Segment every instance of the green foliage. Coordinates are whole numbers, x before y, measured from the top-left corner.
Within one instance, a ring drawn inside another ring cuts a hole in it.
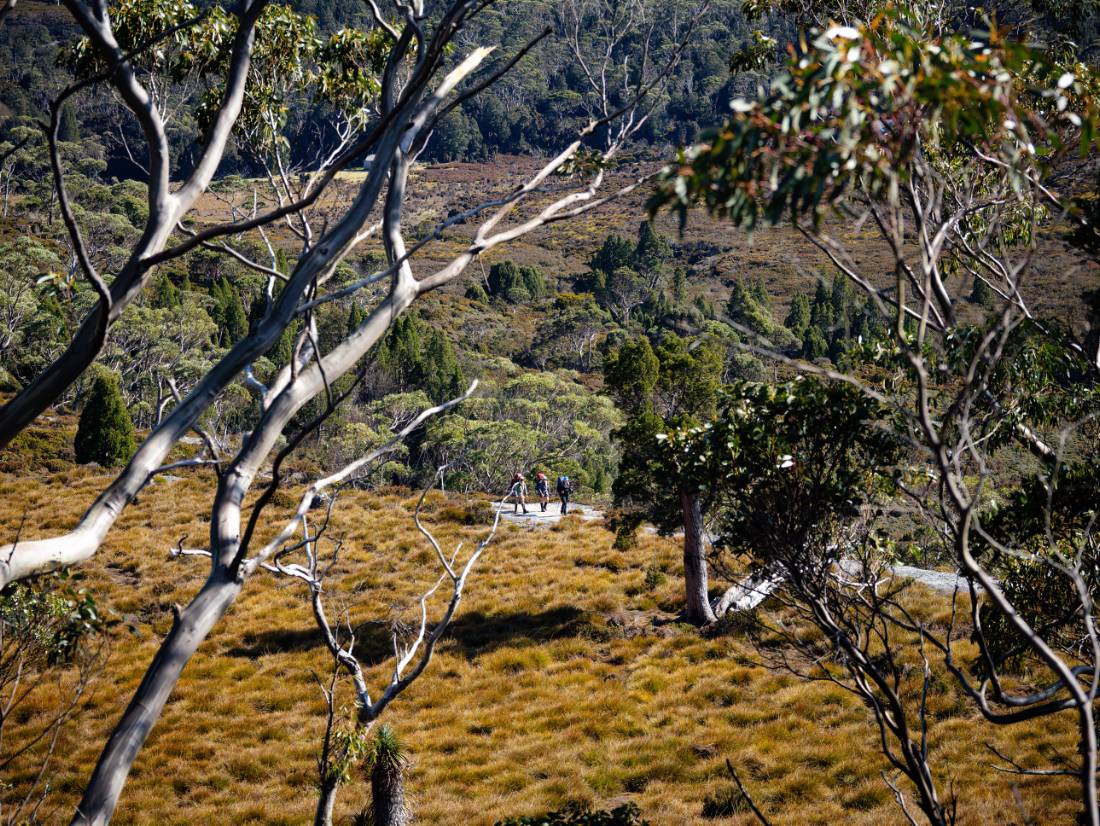
[[[810,306],[810,324],[820,330],[824,336],[828,337],[832,329],[834,321],[834,312],[831,293],[826,283],[819,279],[817,283],[814,296]]]
[[[658,435],[671,427],[698,423],[712,416],[717,398],[723,366],[721,350],[710,340],[693,343],[670,334],[654,349],[644,337],[627,342],[607,357],[604,370],[605,384],[627,416],[627,420],[613,435],[622,451],[618,474],[612,488],[616,504],[628,511],[644,511],[661,530],[673,531],[679,522],[679,490],[675,481],[663,474],[658,463]]]
[[[16,583],[0,592],[0,624],[5,642],[2,671],[6,671],[8,654],[19,654],[21,668],[29,670],[70,663],[83,643],[103,629],[103,621],[92,595],[80,586],[80,577],[62,570],[33,583]]]
[[[548,367],[578,369],[586,371],[592,368],[598,343],[612,324],[609,314],[600,307],[591,294],[559,293],[539,328],[525,360],[543,369]]]
[[[656,463],[669,479],[714,501],[712,523],[719,536],[719,545],[750,557],[762,566],[791,564],[793,554],[817,545],[839,524],[858,515],[861,506],[887,491],[902,447],[888,429],[874,426],[888,416],[878,403],[848,384],[827,384],[801,377],[783,384],[737,382],[723,389],[720,414],[701,426],[679,428],[661,436]]]
[[[74,108],[71,106],[65,106],[62,111],[58,133],[58,140],[65,142],[77,142],[80,140],[79,127]]]
[[[984,279],[975,277],[972,289],[968,299],[972,303],[978,306],[987,308],[993,306],[995,299],[995,294],[989,285]]]
[[[983,515],[984,527],[994,543],[979,541],[977,549],[998,578],[1003,592],[1030,627],[1044,629],[1044,641],[1074,657],[1088,656],[1088,630],[1079,614],[1081,598],[1072,581],[1058,569],[1068,561],[1080,559],[1084,585],[1095,600],[1100,594],[1100,558],[1090,537],[1095,517],[1095,493],[1100,483],[1095,458],[1060,468],[1055,474],[1031,476]],[[991,653],[999,661],[1019,667],[1030,647],[1011,621],[997,608],[984,603],[980,613],[982,630]],[[985,663],[979,663],[979,671],[985,671]]]
[[[381,90],[379,78],[384,70],[388,49],[388,42],[383,32],[376,28],[366,31],[350,28],[343,28],[333,33],[317,50],[317,64],[313,71],[312,80],[317,84],[321,97],[355,122],[364,124],[369,115],[368,106]]]
[[[479,283],[472,283],[466,290],[464,294],[466,298],[479,304],[489,304],[490,298],[484,287]]]
[[[293,355],[296,342],[301,326],[301,321],[294,321],[284,329],[270,351],[267,353],[267,357],[277,370],[289,363]]]
[[[839,275],[833,279],[829,298],[830,314],[832,321],[832,339],[835,341],[847,339],[850,335],[851,329],[851,312],[853,301],[853,297],[848,279]]]
[[[431,468],[449,462],[448,486],[455,489],[503,491],[513,471],[533,472],[541,467],[552,479],[564,472],[576,481],[578,488],[590,490],[614,468],[616,456],[610,441],[610,432],[622,422],[610,400],[596,395],[567,375],[550,372],[523,372],[501,382],[486,378],[481,394],[465,403],[458,413],[432,420],[422,446],[422,461]]]
[[[445,335],[433,326],[425,323],[414,313],[398,318],[379,347],[377,358],[378,366],[400,392],[422,389],[436,405],[459,395],[466,389],[466,381],[453,347]]]
[[[854,318],[852,329],[852,336],[866,344],[867,343],[885,339],[888,332],[888,328],[886,322],[872,298],[868,296]]]
[[[846,277],[838,275],[833,280],[831,286],[819,278],[812,300],[802,293],[793,298],[784,327],[794,335],[795,349],[804,359],[813,360],[827,357],[836,360],[854,345],[854,338],[865,334],[868,340],[881,329],[879,314],[871,301],[859,307]]]
[[[751,231],[762,219],[770,224],[807,217],[818,223],[829,205],[856,185],[874,197],[896,198],[900,187],[914,174],[911,164],[918,146],[927,155],[979,151],[995,159],[1012,176],[1023,176],[1075,139],[1085,148],[1096,141],[1096,112],[1090,74],[1084,66],[1057,66],[1043,50],[1000,37],[996,29],[939,36],[922,18],[921,8],[901,5],[860,26],[833,26],[790,59],[785,70],[754,98],[732,101],[732,114],[723,127],[705,134],[703,143],[683,153],[678,164],[672,166],[651,208],[669,206],[684,218],[693,201]]]
[[[652,295],[652,289],[648,281],[642,274],[628,267],[620,267],[602,277],[595,293],[598,302],[602,308],[608,311],[615,320],[622,324],[629,324],[636,309],[642,306]]]
[[[1094,379],[1094,369],[1083,356],[1064,346],[1065,333],[1057,321],[1047,319],[1019,323],[1003,344],[1002,356],[985,376],[986,393],[980,403],[985,404],[983,422],[998,423],[984,438],[991,447],[1001,447],[1014,441],[1014,425],[1021,424],[1032,428],[1049,426],[1068,421],[1078,421],[1090,415],[1097,403],[1100,390]],[[988,329],[986,325],[956,328],[945,340],[944,367],[958,374],[968,369]]]
[[[511,303],[521,303],[528,300],[543,297],[547,291],[544,275],[536,266],[520,266],[511,261],[505,261],[492,265],[487,280],[490,293],[495,296]]]
[[[132,422],[121,395],[118,375],[104,369],[97,369],[95,373],[80,418],[74,446],[77,463],[83,464],[95,462],[105,467],[114,467],[127,463],[136,449],[135,435]]]
[[[371,745],[367,740],[366,731],[362,728],[357,726],[349,729],[338,729],[332,733],[330,745],[330,760],[325,769],[325,780],[341,784],[351,781],[353,769],[360,764],[369,753]]]
[[[829,353],[829,347],[828,342],[825,337],[820,328],[816,326],[811,326],[806,329],[803,337],[802,346],[802,357],[807,360],[812,361],[827,357]]]
[[[783,323],[791,333],[798,338],[802,338],[811,321],[810,301],[804,294],[798,294],[793,298],[787,315]]]
[[[211,315],[219,329],[219,340],[222,345],[228,347],[244,338],[248,334],[249,322],[240,293],[235,284],[231,283],[225,277],[211,285],[210,292],[214,305]]]
[[[633,257],[633,266],[653,287],[659,282],[664,274],[669,262],[673,256],[673,251],[669,241],[655,230],[652,221],[643,221],[639,226],[638,238]]]
[[[747,285],[740,279],[734,283],[726,309],[727,314],[734,324],[749,330],[757,335],[770,340],[777,346],[782,347],[791,341],[785,329],[775,321],[770,310],[768,297],[762,282],[758,281]]]
[[[884,0],[743,0],[742,7],[746,17],[757,17],[777,13],[792,20],[795,24],[802,27],[831,20],[841,20],[847,22],[855,20],[869,20],[888,4]]]
[[[515,817],[497,821],[495,826],[648,826],[648,822],[642,819],[640,811],[634,803],[625,804],[609,811],[594,811],[588,806],[576,803],[571,803],[560,809],[539,815]]]
[[[667,582],[667,577],[657,566],[650,566],[646,568],[645,577],[643,582],[644,586],[647,591],[653,591],[662,586]]]
[[[406,749],[390,725],[383,724],[371,742],[365,755],[366,765],[372,769],[379,766],[390,768],[400,768],[407,762]]]
[[[162,308],[179,307],[182,301],[181,292],[166,274],[155,279],[151,287],[149,298],[150,304],[155,307]]]
[[[593,257],[591,264],[592,269],[601,273],[608,275],[621,268],[630,268],[634,266],[636,246],[627,239],[617,235],[611,234],[604,241],[600,248]]]
[[[733,54],[730,59],[729,66],[731,73],[748,72],[762,72],[773,64],[778,45],[776,40],[760,31],[756,30],[752,32],[751,41]]]
[[[354,124],[362,125],[370,115],[370,106],[380,90],[378,78],[383,69],[389,46],[385,33],[378,29],[363,31],[345,28],[324,39],[318,32],[316,18],[296,12],[290,5],[272,4],[264,8],[256,25],[248,82],[241,114],[235,127],[241,142],[254,152],[265,151],[277,143],[288,144],[281,131],[287,122],[292,98],[309,88],[317,101],[329,105]],[[156,49],[138,50],[134,60],[141,70],[180,84],[198,81],[204,88],[192,113],[201,132],[208,131],[224,96],[233,40],[239,27],[236,15],[215,4],[203,16],[189,0],[118,0],[109,9],[113,32],[122,50],[129,51],[155,38],[159,42]],[[106,67],[104,56],[94,53],[86,38],[61,54],[61,62],[81,78],[100,73]]]
[[[476,121],[460,108],[449,113],[440,123],[433,132],[431,140],[431,153],[434,158],[447,162],[451,161],[475,159],[483,155],[483,139]]]
[[[654,395],[654,408],[666,422],[688,423],[705,419],[712,415],[717,400],[723,366],[722,349],[709,339],[694,342],[676,335],[666,335],[655,351],[661,366]]]
[[[350,334],[359,328],[367,317],[367,311],[357,303],[353,301],[349,308],[345,329],[346,333]]]

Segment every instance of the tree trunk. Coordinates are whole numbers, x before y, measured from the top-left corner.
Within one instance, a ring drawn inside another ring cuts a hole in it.
[[[782,583],[784,578],[780,575],[761,571],[730,587],[713,605],[713,610],[716,617],[720,618],[730,612],[748,611],[754,609]]]
[[[698,496],[686,491],[680,492],[684,534],[684,574],[686,590],[686,620],[694,625],[703,625],[714,622],[716,618],[709,601],[707,564],[705,552],[703,518],[701,506]]]
[[[72,826],[103,826],[110,821],[131,768],[185,666],[199,646],[235,599],[242,585],[220,565],[214,567],[210,577],[193,600],[180,614],[156,655],[122,718],[114,730],[101,755],[72,821]]]
[[[409,826],[412,820],[410,813],[406,805],[401,766],[385,760],[379,760],[375,765],[371,777],[374,826]]]
[[[327,778],[322,782],[313,826],[332,826],[332,820],[339,782],[334,778]]]

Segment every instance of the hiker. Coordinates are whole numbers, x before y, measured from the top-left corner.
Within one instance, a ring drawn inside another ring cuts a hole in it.
[[[517,472],[513,477],[510,493],[514,500],[514,513],[518,513],[521,506],[525,515],[528,512],[526,507],[525,500],[527,489],[525,479],[522,473]]]
[[[545,473],[541,472],[536,474],[536,489],[542,513],[547,511],[549,499],[549,493],[548,480]]]
[[[561,503],[561,514],[567,514],[569,499],[573,490],[573,483],[567,475],[563,475],[558,477],[556,489]]]

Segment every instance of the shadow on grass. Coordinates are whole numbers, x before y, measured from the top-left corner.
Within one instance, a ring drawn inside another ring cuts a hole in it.
[[[486,615],[476,611],[461,615],[451,623],[439,645],[454,647],[470,660],[504,646],[536,645],[551,639],[584,635],[594,631],[594,627],[579,608],[563,606],[536,613],[522,612]],[[319,631],[312,627],[305,629],[275,630],[247,634],[241,644],[226,652],[231,656],[251,659],[272,654],[308,651],[321,648],[323,644]],[[356,628],[355,653],[364,665],[377,663],[392,656],[393,648],[390,628],[383,623],[367,623]]]

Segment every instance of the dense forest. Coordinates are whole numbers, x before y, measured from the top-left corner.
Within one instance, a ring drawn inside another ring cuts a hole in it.
[[[484,95],[461,106],[440,124],[426,150],[425,158],[439,161],[487,159],[495,155],[555,151],[590,113],[586,107],[589,82],[562,40],[552,39],[539,44],[535,56]],[[715,124],[733,96],[753,86],[754,76],[730,73],[730,58],[751,43],[761,21],[748,21],[736,0],[717,0],[703,23],[698,26],[658,108],[638,135],[644,146],[667,147],[688,143],[700,128]],[[71,20],[53,7],[30,4],[17,12],[0,33],[0,64],[4,71],[0,110],[6,116],[5,135],[22,119],[40,114],[47,100],[67,79],[59,47],[78,33]],[[496,45],[501,55],[510,55],[536,36],[553,16],[554,2],[531,0],[501,8],[488,8],[463,35],[464,42]],[[102,100],[86,99],[79,108],[86,135],[98,135],[109,175],[121,178],[140,176],[123,143],[141,140],[133,125],[116,123]],[[294,12],[312,17],[317,37],[327,38],[339,30],[366,25],[368,14],[362,3],[294,3]],[[290,107],[290,143],[303,160],[335,140],[325,127],[326,113],[311,105]],[[649,12],[668,30],[666,42],[674,42],[680,30],[688,26],[695,3],[668,1]],[[172,126],[171,139],[182,148],[199,137],[195,123],[183,117]],[[256,162],[245,154],[230,154],[221,168],[224,173],[255,174]],[[634,50],[640,43],[627,40],[620,47]],[[764,28],[783,28],[778,18]],[[186,165],[187,151],[179,153]]]

